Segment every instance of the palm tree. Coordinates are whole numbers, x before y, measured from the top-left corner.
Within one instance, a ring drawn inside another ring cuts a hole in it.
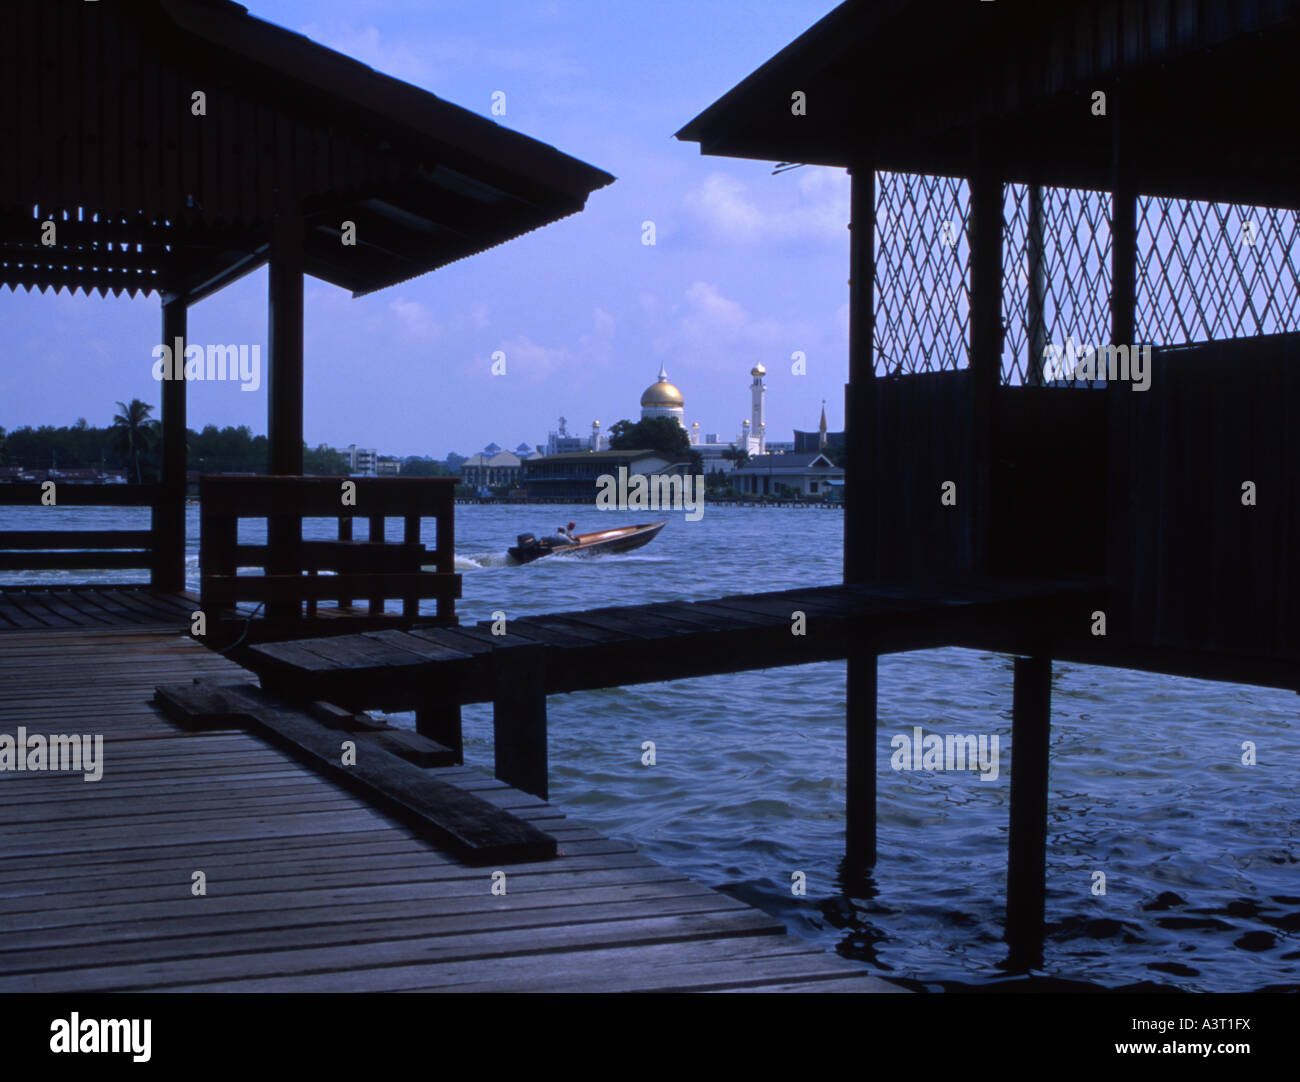
[[[142,449],[146,449],[151,440],[157,422],[148,417],[153,407],[134,397],[128,405],[120,401],[116,403],[120,411],[114,417],[112,423],[116,443],[120,447],[124,447],[134,467],[136,484],[141,484],[140,454]]]
[[[734,443],[721,452],[721,457],[733,463],[736,468],[742,468],[749,462],[750,456],[748,450],[743,448],[738,448]]]

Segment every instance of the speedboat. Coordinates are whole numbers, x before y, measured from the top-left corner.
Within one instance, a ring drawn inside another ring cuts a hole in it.
[[[533,533],[518,534],[517,545],[508,549],[508,555],[515,564],[527,564],[545,556],[562,555],[570,556],[621,553],[636,549],[650,542],[666,524],[666,519],[653,523],[613,528],[595,532],[571,535],[573,543],[561,544],[548,539],[537,539]]]

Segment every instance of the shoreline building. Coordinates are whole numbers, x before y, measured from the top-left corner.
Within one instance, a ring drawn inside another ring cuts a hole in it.
[[[462,483],[478,492],[505,485],[515,488],[520,487],[522,465],[525,461],[542,457],[540,452],[523,443],[513,452],[491,443],[481,451],[462,462],[459,471]]]
[[[761,455],[751,458],[744,466],[732,472],[732,481],[743,495],[781,495],[783,490],[790,493],[808,496],[828,496],[834,487],[843,483],[845,470],[835,466],[826,455],[820,452],[804,454],[791,453]]]
[[[579,502],[595,501],[599,486],[599,479],[604,475],[616,477],[621,466],[626,468],[629,475],[687,475],[689,468],[684,462],[673,462],[658,452],[647,450],[609,450],[600,452],[584,451],[534,458],[523,463],[521,484],[530,498],[538,497]]]

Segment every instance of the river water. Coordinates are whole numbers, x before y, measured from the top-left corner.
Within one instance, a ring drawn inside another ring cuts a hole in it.
[[[949,649],[882,657],[879,672],[879,859],[870,880],[842,883],[845,677],[843,662],[808,665],[552,697],[549,701],[551,796],[565,810],[663,863],[778,914],[795,933],[817,939],[882,975],[932,989],[985,986],[1009,979],[1001,964],[1010,763],[1011,658]],[[1048,851],[1047,937],[1039,980],[1116,988],[1153,987],[1229,991],[1300,986],[1300,698],[1291,693],[1060,663],[1054,665]],[[841,569],[842,513],[836,510],[710,508],[698,523],[676,516],[649,547],[623,556],[505,566],[505,548],[525,529],[541,534],[573,519],[581,531],[635,520],[578,506],[458,506],[457,564],[464,577],[461,622],[509,616],[835,583]],[[996,781],[970,771],[892,770],[891,737],[925,733],[998,735],[1001,754]],[[67,509],[59,528],[145,528],[148,517],[129,510]],[[466,760],[491,766],[491,708],[465,708]],[[0,529],[49,527],[42,509],[0,509]],[[197,577],[197,509],[190,507],[190,573]],[[656,765],[642,765],[642,744],[655,742]],[[1242,765],[1245,741],[1255,744],[1258,765]],[[796,872],[806,880],[806,896],[791,893]]]

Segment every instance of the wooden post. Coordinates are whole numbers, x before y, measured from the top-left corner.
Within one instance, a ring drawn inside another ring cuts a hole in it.
[[[1003,265],[1003,245],[1004,189],[991,133],[984,131],[977,136],[970,187],[971,194],[970,317],[970,364],[972,379],[971,423],[972,427],[971,469],[974,486],[969,512],[971,570],[977,573],[989,573],[993,546],[992,499],[992,465],[994,450],[994,406],[1001,374],[1003,329],[1001,308]]]
[[[419,734],[437,742],[455,753],[457,764],[464,764],[461,707],[456,701],[440,700],[432,702],[416,711],[416,729]]]
[[[1027,284],[1027,347],[1026,384],[1032,386],[1042,385],[1044,360],[1046,345],[1046,267],[1044,233],[1044,205],[1045,191],[1042,186],[1033,185],[1029,188],[1026,268]]]
[[[518,789],[548,799],[547,724],[543,643],[530,644],[497,647],[492,654],[494,688],[493,712],[495,776]]]
[[[852,168],[850,274],[849,382],[845,389],[846,456],[844,522],[844,582],[866,582],[872,575],[875,546],[873,540],[873,486],[872,421],[874,398],[874,315],[876,175],[871,161],[860,161]]]
[[[1130,150],[1130,133],[1122,102],[1112,100],[1112,184],[1111,249],[1112,261],[1111,330],[1112,346],[1136,345],[1137,226],[1137,187],[1134,179]]]
[[[1011,948],[1011,958],[1019,966],[1032,966],[1041,957],[1044,911],[1050,725],[1051,663],[1049,657],[1016,657],[1014,665],[1012,756],[1008,860],[1006,938]]]
[[[863,651],[855,647],[847,659],[846,798],[846,854],[850,863],[860,866],[873,866],[876,859],[876,825],[877,803],[876,768],[878,661],[877,654]]]
[[[297,211],[283,210],[277,213],[272,225],[268,277],[268,415],[269,473],[296,476],[302,473],[303,390],[303,222]],[[300,573],[301,519],[296,516],[271,516],[268,525],[268,572]],[[277,623],[295,621],[301,616],[301,606],[293,601],[267,604],[267,619]]]
[[[186,534],[185,507],[187,461],[187,399],[182,345],[182,355],[173,357],[171,378],[161,381],[162,473],[158,502],[153,511],[153,544],[151,584],[155,589],[177,593],[185,588]],[[184,299],[171,298],[162,305],[162,342],[170,350],[175,350],[178,338],[183,344],[187,334],[187,305]]]
[[[300,214],[290,211],[276,213],[272,227],[268,281],[268,416],[269,474],[301,475],[302,469],[303,419],[303,223]]]

